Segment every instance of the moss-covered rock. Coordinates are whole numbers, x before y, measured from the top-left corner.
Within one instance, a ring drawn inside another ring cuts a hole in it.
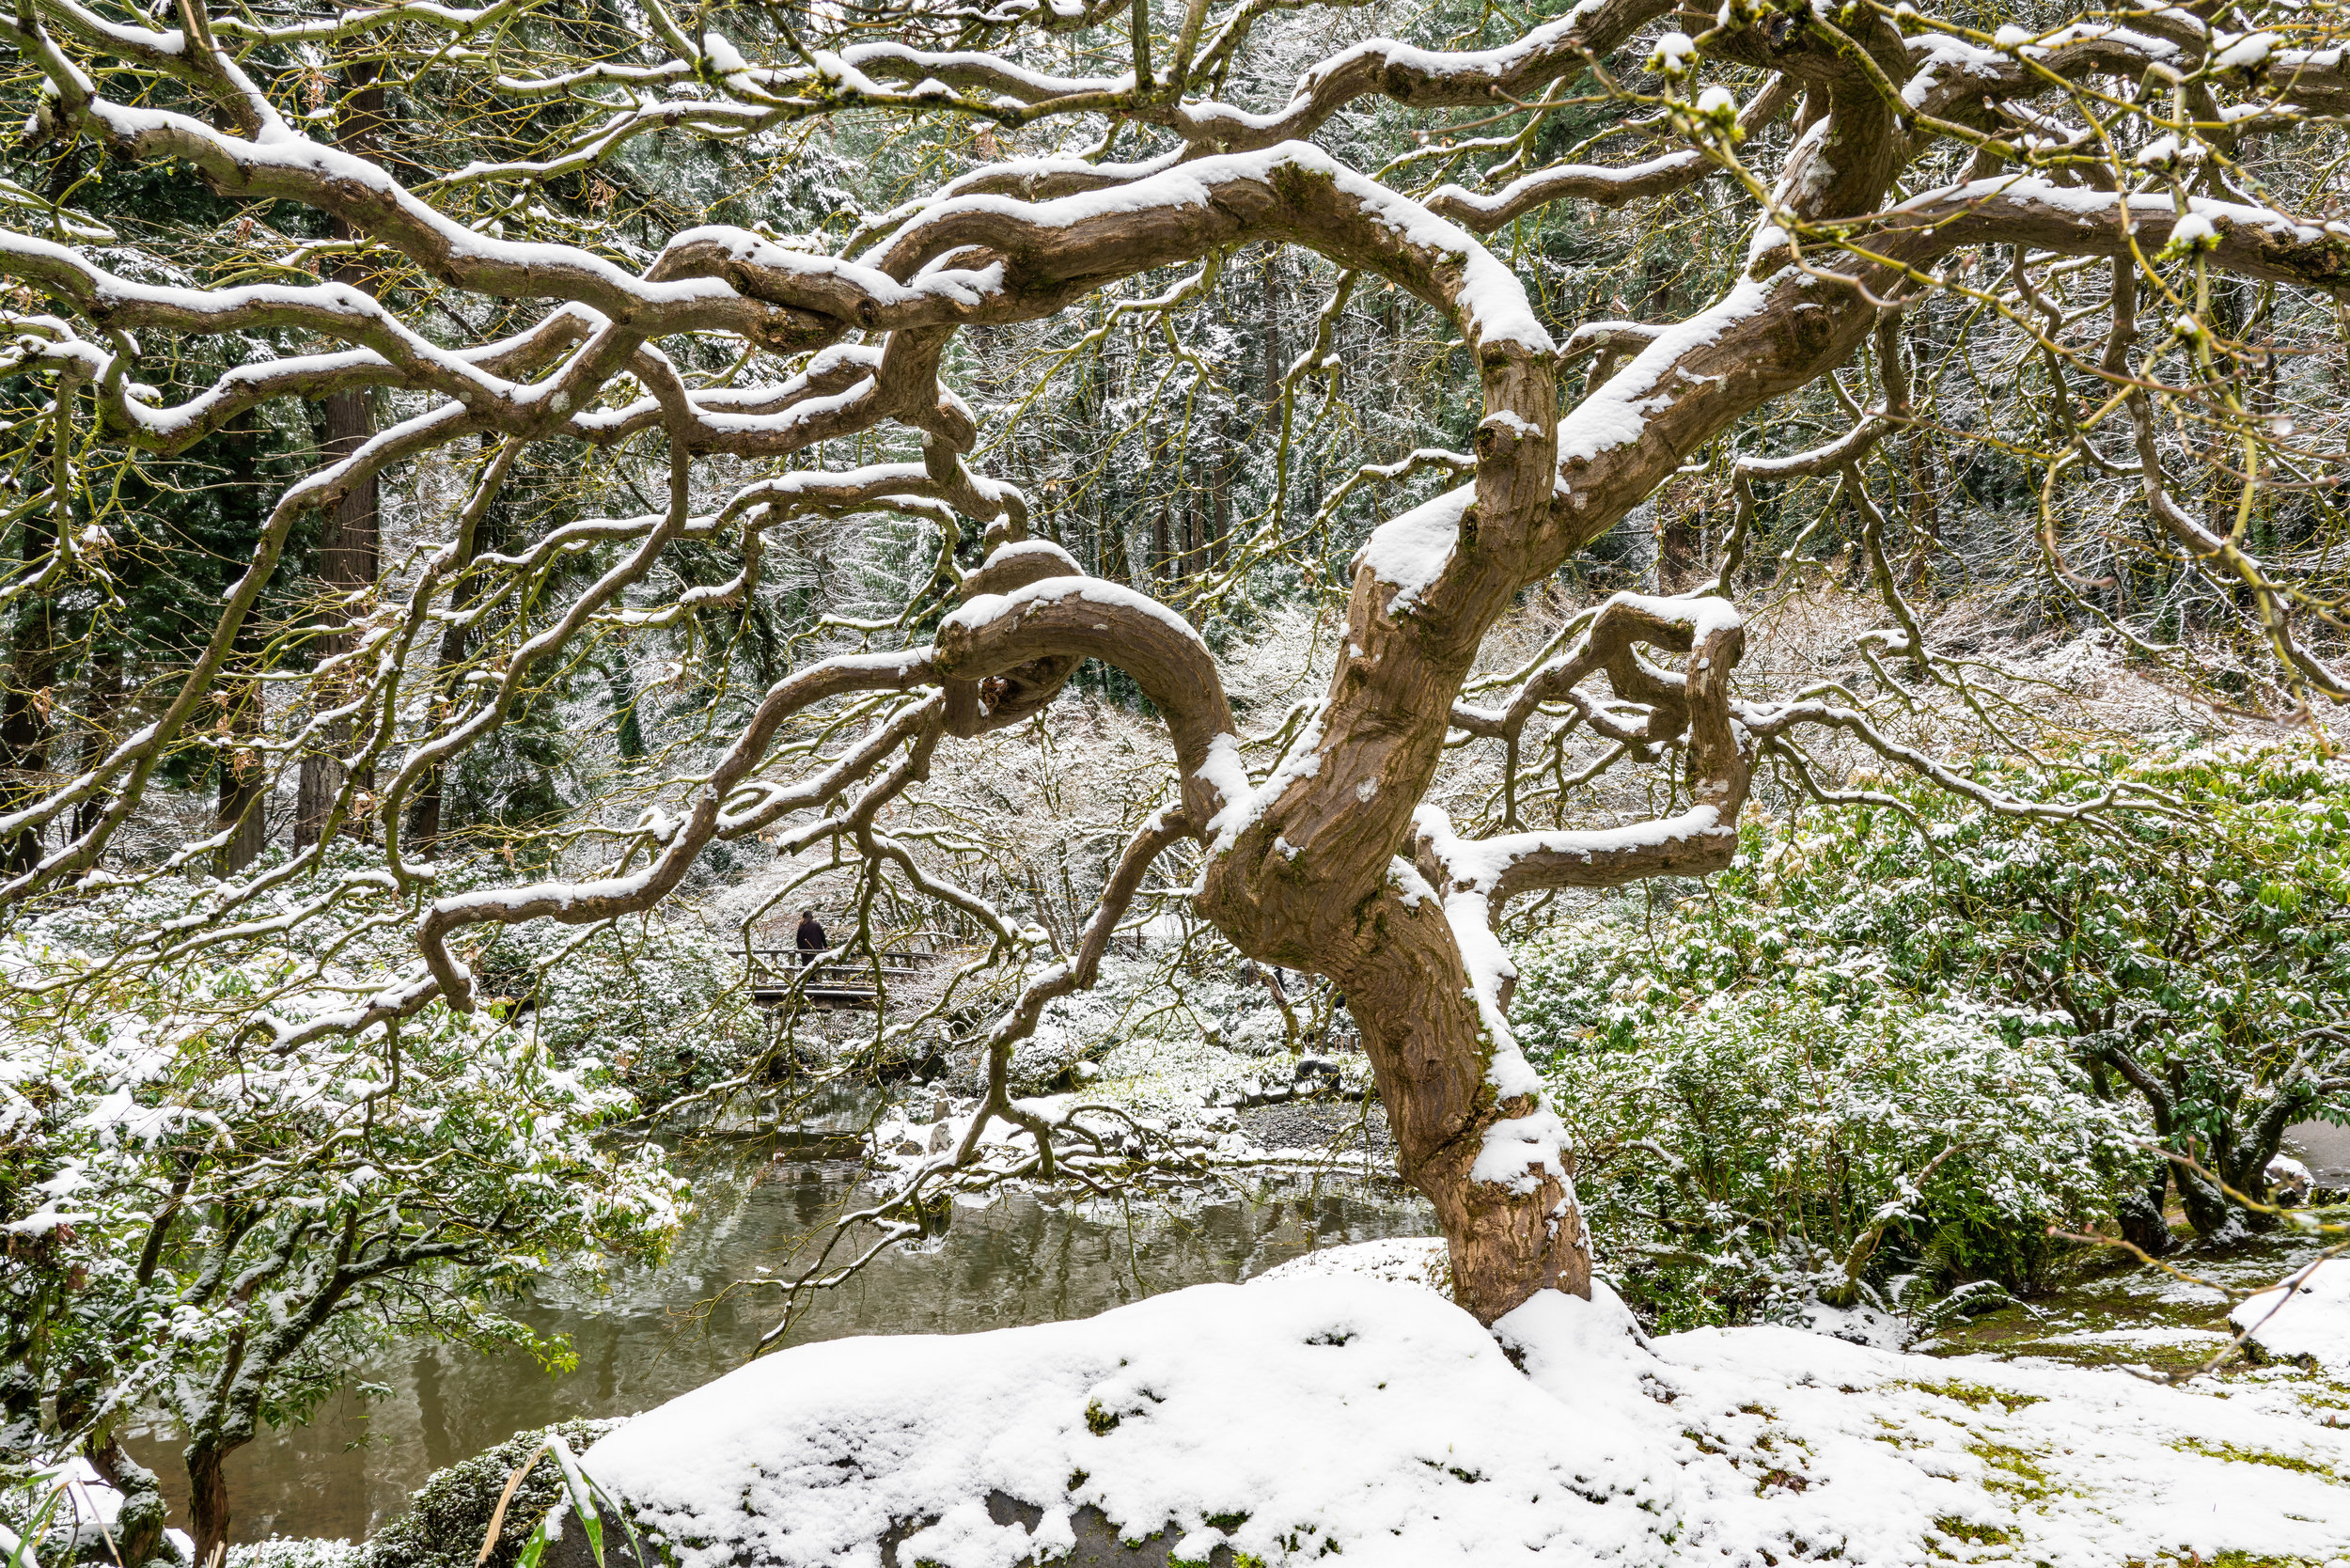
[[[496,1505],[512,1473],[552,1435],[560,1435],[576,1453],[622,1423],[616,1419],[578,1419],[519,1435],[476,1457],[435,1473],[413,1496],[410,1508],[368,1541],[359,1568],[474,1568]],[[551,1459],[541,1459],[525,1479],[509,1501],[487,1568],[512,1568],[536,1525],[561,1495],[560,1472]]]

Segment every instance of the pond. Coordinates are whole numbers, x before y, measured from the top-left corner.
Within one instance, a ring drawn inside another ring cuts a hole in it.
[[[727,1290],[765,1265],[783,1270],[792,1245],[855,1194],[854,1164],[771,1158],[765,1144],[693,1162],[704,1205],[660,1267],[616,1272],[602,1281],[553,1279],[514,1314],[539,1331],[568,1335],[579,1357],[575,1371],[550,1376],[523,1355],[491,1356],[433,1343],[404,1346],[369,1363],[303,1428],[265,1433],[229,1464],[235,1541],[283,1535],[359,1538],[394,1517],[429,1475],[520,1432],[571,1418],[632,1414],[690,1390],[738,1366],[779,1313],[772,1296]],[[807,1310],[787,1343],[872,1333],[953,1333],[1086,1316],[1167,1290],[1251,1277],[1315,1247],[1434,1231],[1427,1205],[1399,1184],[1364,1175],[1266,1176],[1181,1204],[1136,1204],[1125,1215],[1025,1194],[958,1212],[945,1234],[921,1252],[894,1251]],[[161,1474],[177,1518],[184,1519],[184,1479],[176,1444],[152,1435],[131,1446]]]

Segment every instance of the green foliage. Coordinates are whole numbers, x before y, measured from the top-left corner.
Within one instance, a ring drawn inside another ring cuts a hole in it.
[[[742,949],[706,930],[691,910],[667,909],[586,930],[541,923],[512,928],[482,957],[482,984],[509,1022],[529,1031],[562,1062],[610,1069],[649,1114],[679,1097],[746,1070],[768,1043],[771,1024],[750,998]]]
[[[1528,949],[1522,992],[1539,995],[1546,1021],[1521,1037],[1541,1053],[1578,1150],[1577,1185],[1599,1251],[1628,1296],[1669,1328],[1801,1314],[1815,1298],[1838,1305],[1915,1306],[1914,1290],[1991,1278],[2016,1291],[2035,1288],[2054,1257],[2048,1226],[2076,1226],[2110,1213],[2109,1176],[2126,1151],[2126,1119],[2092,1096],[2056,1042],[2035,1035],[2013,1043],[1986,1019],[1881,991],[1865,1002],[1833,1000],[1802,976],[1687,998],[1643,969],[1639,927],[1618,914],[1552,933]],[[1578,1013],[1593,1022],[1555,1033]]]
[[[2010,796],[2075,802],[2115,791],[2135,808],[2073,823],[2005,817],[1919,781],[1871,780],[1891,805],[1750,822],[1739,863],[1693,898],[1638,894],[1528,944],[1516,1012],[1524,1039],[1573,1090],[1560,1100],[1588,1118],[1587,1149],[1625,1147],[1640,1129],[1688,1168],[1685,1182],[1655,1155],[1645,1172],[1583,1177],[1603,1237],[1653,1258],[1674,1247],[1717,1261],[1671,1264],[1740,1311],[1785,1291],[1753,1250],[1757,1235],[1802,1232],[1812,1248],[1833,1254],[1945,1144],[1964,1139],[1888,1233],[1873,1270],[1924,1266],[1939,1283],[1983,1277],[2029,1290],[2047,1262],[2046,1222],[2092,1217],[2162,1168],[2123,1143],[2125,1131],[2197,1160],[2256,1197],[2285,1125],[2310,1117],[2350,1118],[2342,1039],[2323,1031],[2350,994],[2350,770],[2312,741],[2298,740],[2078,757],[2060,772],[1983,764],[1978,776]],[[2190,1171],[2181,1192],[2199,1231],[2226,1233],[2241,1213]],[[1659,1183],[1721,1206],[1716,1215],[1653,1196]]]
[[[529,1033],[433,1007],[399,1026],[303,1045],[276,1046],[248,1011],[260,995],[294,1017],[342,1004],[348,975],[279,961],[238,964],[200,961],[45,994],[9,988],[0,1026],[0,1200],[11,1243],[0,1264],[1,1462],[20,1471],[107,1435],[132,1414],[161,1410],[187,1435],[192,1467],[251,1440],[259,1428],[301,1421],[365,1351],[392,1338],[426,1336],[564,1363],[570,1353],[499,1309],[552,1262],[573,1256],[659,1254],[688,1196],[659,1151],[605,1139],[600,1130],[637,1108],[597,1065],[563,1066]],[[70,953],[0,950],[10,974],[56,978]]]
[[[2028,824],[1966,808],[1916,783],[1893,787],[1917,815],[1914,823],[1880,812],[1810,823],[1764,849],[1753,871],[1755,895],[1781,914],[1777,930],[1810,929],[1810,945],[1840,954],[1878,953],[1897,981],[1945,996],[1976,995],[2006,1011],[2013,1028],[2052,1026],[2063,1031],[2101,1093],[2139,1097],[2163,1148],[2192,1158],[2233,1188],[2260,1199],[2285,1127],[2297,1120],[2350,1120],[2350,1041],[2332,1029],[2350,1001],[2350,769],[2314,740],[2172,749],[2135,758],[2088,757],[2067,784],[2016,775],[1999,781],[2013,792],[2080,796],[2107,787],[2137,792],[2145,807],[2092,824]],[[2229,1231],[2243,1216],[2206,1178],[2184,1171],[2180,1195],[2198,1231]]]

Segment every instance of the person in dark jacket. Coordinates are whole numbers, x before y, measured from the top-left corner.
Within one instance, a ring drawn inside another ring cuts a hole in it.
[[[795,935],[795,945],[800,956],[800,963],[805,965],[814,963],[817,955],[828,949],[831,944],[814,911],[804,909]]]

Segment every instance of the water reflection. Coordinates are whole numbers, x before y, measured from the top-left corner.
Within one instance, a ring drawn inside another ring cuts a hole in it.
[[[385,1356],[353,1380],[386,1387],[386,1396],[368,1401],[348,1389],[328,1400],[308,1427],[263,1435],[230,1461],[235,1538],[244,1542],[279,1534],[357,1538],[396,1514],[426,1476],[521,1431],[573,1417],[630,1414],[685,1392],[735,1367],[776,1316],[772,1297],[726,1290],[763,1265],[783,1268],[791,1246],[854,1195],[848,1165],[771,1162],[761,1148],[699,1172],[704,1192],[734,1190],[733,1200],[710,1201],[660,1268],[626,1271],[602,1281],[554,1280],[516,1315],[541,1331],[568,1334],[580,1358],[574,1372],[549,1377],[522,1356],[493,1357],[430,1344]],[[1180,1207],[1136,1205],[1128,1214],[1018,1195],[983,1210],[964,1209],[930,1251],[885,1255],[854,1283],[819,1300],[793,1328],[790,1343],[870,1333],[958,1332],[1084,1316],[1172,1288],[1246,1278],[1316,1247],[1434,1231],[1425,1204],[1388,1183],[1289,1176],[1209,1194]],[[180,1513],[183,1478],[175,1446],[152,1441],[135,1446],[161,1473]]]

